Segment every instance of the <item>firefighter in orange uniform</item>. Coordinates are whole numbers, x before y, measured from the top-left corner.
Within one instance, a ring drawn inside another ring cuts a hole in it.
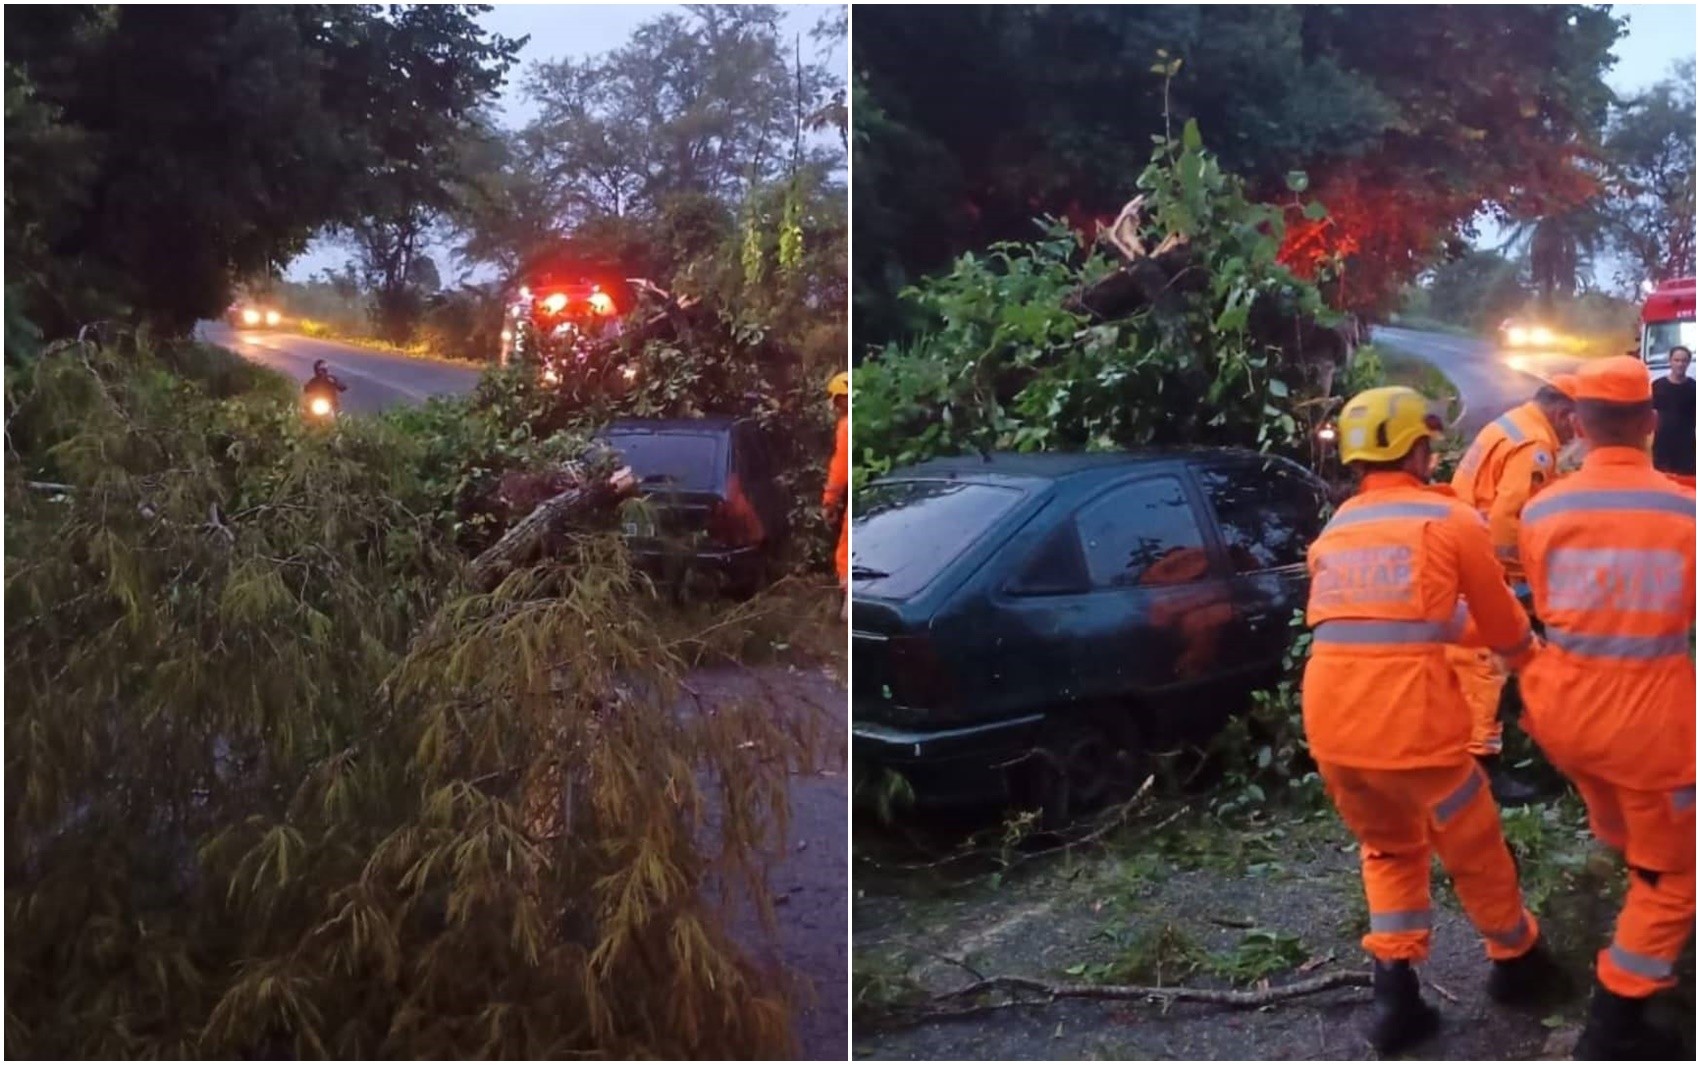
[[[1696,904],[1695,735],[1696,675],[1689,652],[1696,612],[1696,494],[1655,470],[1645,446],[1656,425],[1648,370],[1634,357],[1614,357],[1588,365],[1577,376],[1578,416],[1588,452],[1581,469],[1529,504],[1519,541],[1538,614],[1545,620],[1547,643],[1521,675],[1527,731],[1584,797],[1595,837],[1622,853],[1630,870],[1627,895],[1611,943],[1599,953],[1591,1012],[1574,1055],[1577,1060],[1657,1060],[1665,1050],[1643,1022],[1643,1004],[1652,994],[1675,983],[1674,967],[1694,926]]]
[[[1522,511],[1530,499],[1558,477],[1557,462],[1561,450],[1574,438],[1574,375],[1562,375],[1539,389],[1532,400],[1508,412],[1481,429],[1456,470],[1451,484],[1460,499],[1477,510],[1487,521],[1495,555],[1519,599],[1528,601],[1523,569],[1517,555],[1518,532]],[[1486,649],[1451,647],[1447,653],[1472,711],[1471,753],[1485,766],[1496,800],[1509,805],[1530,803],[1540,797],[1537,789],[1504,775],[1500,763],[1504,735],[1498,712],[1507,676]]]
[[[839,372],[829,382],[828,391],[836,416],[835,445],[821,502],[829,521],[837,519],[841,526],[835,553],[835,569],[845,596],[842,612],[844,617],[848,617],[849,541],[848,533],[849,437],[848,416],[850,381],[849,372]]]
[[[1362,476],[1359,491],[1341,507],[1308,552],[1312,581],[1307,617],[1315,636],[1301,691],[1307,740],[1332,802],[1358,840],[1371,924],[1363,946],[1374,957],[1372,1043],[1381,1054],[1397,1053],[1433,1033],[1440,1015],[1422,999],[1413,964],[1427,959],[1430,943],[1430,863],[1438,855],[1492,962],[1487,993],[1498,1002],[1537,1002],[1562,986],[1562,976],[1543,945],[1535,918],[1523,905],[1514,864],[1482,769],[1468,754],[1472,717],[1444,648],[1454,643],[1486,646],[1517,667],[1531,655],[1534,639],[1527,617],[1503,579],[1484,520],[1447,487],[1429,485],[1441,422],[1412,388],[1375,388],[1348,401],[1338,421],[1341,458]]]

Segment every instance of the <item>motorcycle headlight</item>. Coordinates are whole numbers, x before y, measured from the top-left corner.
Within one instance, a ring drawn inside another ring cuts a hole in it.
[[[310,408],[313,414],[321,417],[328,416],[331,412],[332,408],[329,400],[323,397],[316,397],[311,401]]]

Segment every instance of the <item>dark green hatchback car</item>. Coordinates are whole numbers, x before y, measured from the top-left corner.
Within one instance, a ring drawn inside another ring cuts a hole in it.
[[[1251,452],[1213,449],[1091,454],[1001,454],[932,460],[873,481],[857,498],[852,530],[853,743],[858,773],[900,770],[923,804],[1033,799],[1054,817],[1092,805],[1143,778],[1144,755],[1158,745],[1208,737],[1248,704],[1250,692],[1274,680],[1307,592],[1306,549],[1322,527],[1329,493],[1321,480],[1294,462]]]

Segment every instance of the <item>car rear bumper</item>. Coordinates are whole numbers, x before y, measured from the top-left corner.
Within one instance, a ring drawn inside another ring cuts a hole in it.
[[[1045,715],[1035,714],[989,722],[946,728],[907,728],[857,720],[852,726],[852,748],[858,771],[892,769],[907,779],[919,806],[953,806],[1002,801],[1008,794],[1008,768],[1029,755]]]

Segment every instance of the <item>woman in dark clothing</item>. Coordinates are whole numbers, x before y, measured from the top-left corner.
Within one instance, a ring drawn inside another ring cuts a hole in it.
[[[1658,414],[1658,423],[1653,442],[1653,457],[1655,468],[1663,472],[1693,477],[1696,471],[1696,382],[1686,374],[1693,356],[1686,347],[1675,347],[1670,354],[1670,374],[1653,382],[1653,403]]]

